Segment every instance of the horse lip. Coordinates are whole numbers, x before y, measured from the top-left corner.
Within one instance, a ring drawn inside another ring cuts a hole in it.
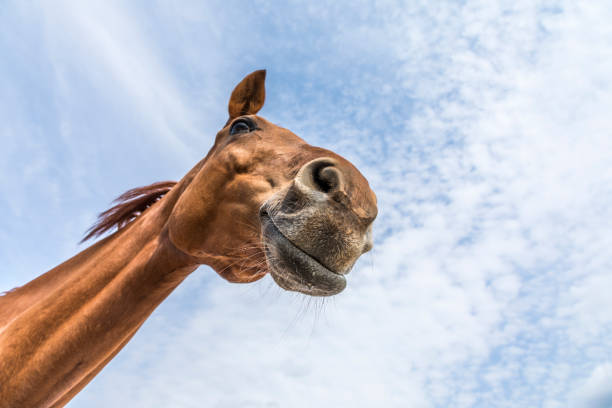
[[[271,217],[265,211],[262,213],[262,217],[271,224],[269,225],[277,231],[275,231],[279,236],[279,237],[285,240],[296,250],[310,259],[317,264],[322,268],[331,273],[339,275],[343,275],[341,273],[334,271],[327,267],[314,257],[306,252],[300,248],[294,243],[286,237],[284,235],[276,225]]]
[[[341,292],[346,287],[346,279],[343,275],[332,270],[323,265],[316,259],[301,249],[283,235],[267,212],[263,208],[260,214],[264,246],[273,279],[284,289],[296,291],[311,295],[327,296]],[[278,256],[270,256],[273,250]],[[285,267],[278,270],[279,264]]]

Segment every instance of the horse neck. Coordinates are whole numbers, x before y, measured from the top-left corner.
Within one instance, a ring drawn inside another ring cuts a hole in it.
[[[125,228],[82,252],[26,285],[0,297],[0,406],[61,406],[92,379],[128,341],[148,316],[197,265],[171,244],[164,229],[165,223],[180,192],[176,188]]]

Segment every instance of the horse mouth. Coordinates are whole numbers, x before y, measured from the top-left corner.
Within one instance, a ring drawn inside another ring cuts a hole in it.
[[[346,286],[346,277],[329,269],[297,246],[283,235],[267,212],[263,211],[260,215],[261,219],[263,242],[267,261],[271,275],[277,284],[284,289],[299,292],[313,296],[329,296],[341,292]]]

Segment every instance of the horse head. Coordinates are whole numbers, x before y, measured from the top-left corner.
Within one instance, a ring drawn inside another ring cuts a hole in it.
[[[213,146],[205,158],[183,178],[183,190],[170,216],[168,223],[169,240],[180,250],[215,269],[224,278],[233,282],[252,282],[269,272],[278,285],[285,289],[317,296],[333,295],[342,291],[346,285],[345,277],[359,256],[372,248],[372,223],[377,213],[376,198],[362,174],[347,160],[328,150],[310,145],[290,131],[272,123],[257,114],[265,102],[265,70],[259,70],[245,77],[232,92],[229,104],[229,118],[225,126],[218,132]]]

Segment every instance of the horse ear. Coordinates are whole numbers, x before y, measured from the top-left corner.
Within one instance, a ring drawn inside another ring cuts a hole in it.
[[[263,106],[265,98],[265,84],[266,70],[258,70],[246,76],[234,89],[231,95],[228,108],[230,119],[243,115],[254,114],[258,112]]]

